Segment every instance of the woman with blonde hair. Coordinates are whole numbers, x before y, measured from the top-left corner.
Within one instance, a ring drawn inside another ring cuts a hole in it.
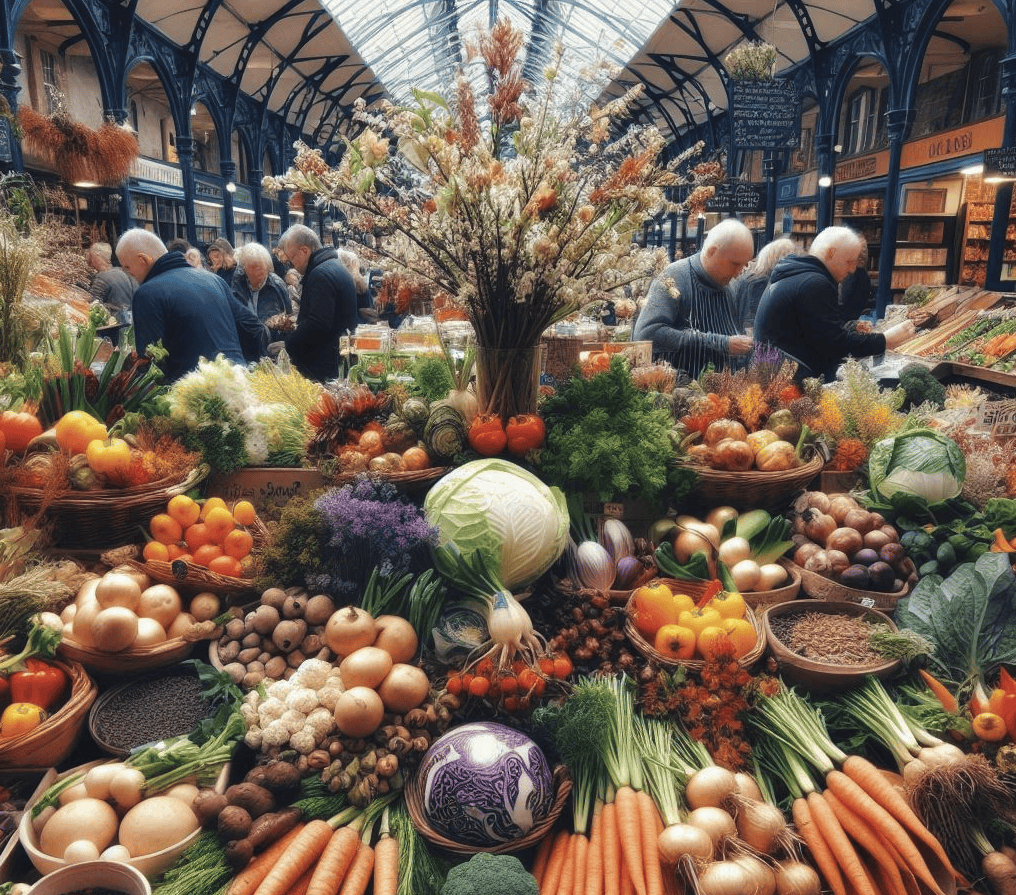
[[[378,313],[374,305],[373,298],[370,293],[368,281],[362,272],[360,258],[352,250],[340,247],[337,251],[337,257],[349,271],[353,278],[357,294],[357,318],[360,323],[376,323],[378,319]]]
[[[224,238],[220,237],[213,241],[206,250],[206,255],[208,259],[211,271],[215,273],[226,281],[227,285],[231,285],[236,271],[237,262],[234,256],[233,246]]]
[[[777,263],[785,257],[792,254],[798,254],[798,248],[792,240],[786,237],[776,239],[764,246],[738,279],[731,286],[735,306],[742,330],[752,327],[760,299],[769,281],[770,274]]]

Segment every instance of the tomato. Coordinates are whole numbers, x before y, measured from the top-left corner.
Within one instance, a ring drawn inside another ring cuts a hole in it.
[[[32,439],[42,433],[43,429],[41,422],[34,414],[23,411],[9,411],[0,412],[0,430],[4,435],[7,449],[17,453],[23,453]]]
[[[468,434],[468,440],[471,447],[482,456],[489,457],[498,456],[505,448],[509,440],[502,421],[498,414],[480,414],[475,418],[470,426]]]
[[[64,414],[57,422],[55,426],[56,439],[62,451],[72,454],[78,454],[85,453],[90,442],[96,439],[106,439],[108,435],[104,424],[86,412],[75,410]]]
[[[633,620],[637,630],[645,637],[652,638],[661,627],[678,623],[679,612],[672,593],[665,583],[654,585],[645,585],[635,590],[632,596],[634,609]]]
[[[47,713],[39,706],[29,703],[20,702],[9,705],[0,716],[0,738],[13,737],[29,732],[39,726],[47,718]]]
[[[508,451],[515,456],[523,457],[530,451],[541,447],[545,439],[546,429],[544,422],[538,414],[529,413],[511,417],[506,427]]]
[[[132,459],[130,447],[127,442],[119,438],[109,438],[105,439],[94,439],[88,443],[85,452],[87,461],[90,468],[97,473],[109,475],[123,474],[129,467]]]

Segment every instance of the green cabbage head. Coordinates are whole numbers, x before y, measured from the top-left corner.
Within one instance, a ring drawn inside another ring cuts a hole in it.
[[[560,489],[548,486],[530,472],[509,461],[493,458],[472,461],[457,468],[436,482],[425,498],[424,507],[429,523],[438,527],[440,544],[454,543],[465,557],[479,550],[486,566],[506,588],[514,592],[527,586],[547,571],[564,550],[568,540],[569,518],[565,498]]]
[[[953,440],[931,429],[923,428],[909,431],[880,441],[873,447],[869,459],[869,476],[872,489],[887,500],[899,492],[921,496],[931,505],[961,494],[966,472],[965,459],[960,448]]]

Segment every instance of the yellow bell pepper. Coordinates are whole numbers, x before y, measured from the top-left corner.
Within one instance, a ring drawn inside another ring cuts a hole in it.
[[[0,738],[8,738],[22,735],[33,730],[46,720],[47,714],[42,708],[34,704],[21,702],[9,705],[0,716]]]

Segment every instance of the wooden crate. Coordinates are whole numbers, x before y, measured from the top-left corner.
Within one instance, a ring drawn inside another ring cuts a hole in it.
[[[231,474],[210,476],[205,487],[206,496],[219,496],[229,504],[244,499],[249,500],[260,514],[267,509],[280,507],[295,497],[303,497],[325,486],[325,479],[318,469],[261,467],[246,467]]]

